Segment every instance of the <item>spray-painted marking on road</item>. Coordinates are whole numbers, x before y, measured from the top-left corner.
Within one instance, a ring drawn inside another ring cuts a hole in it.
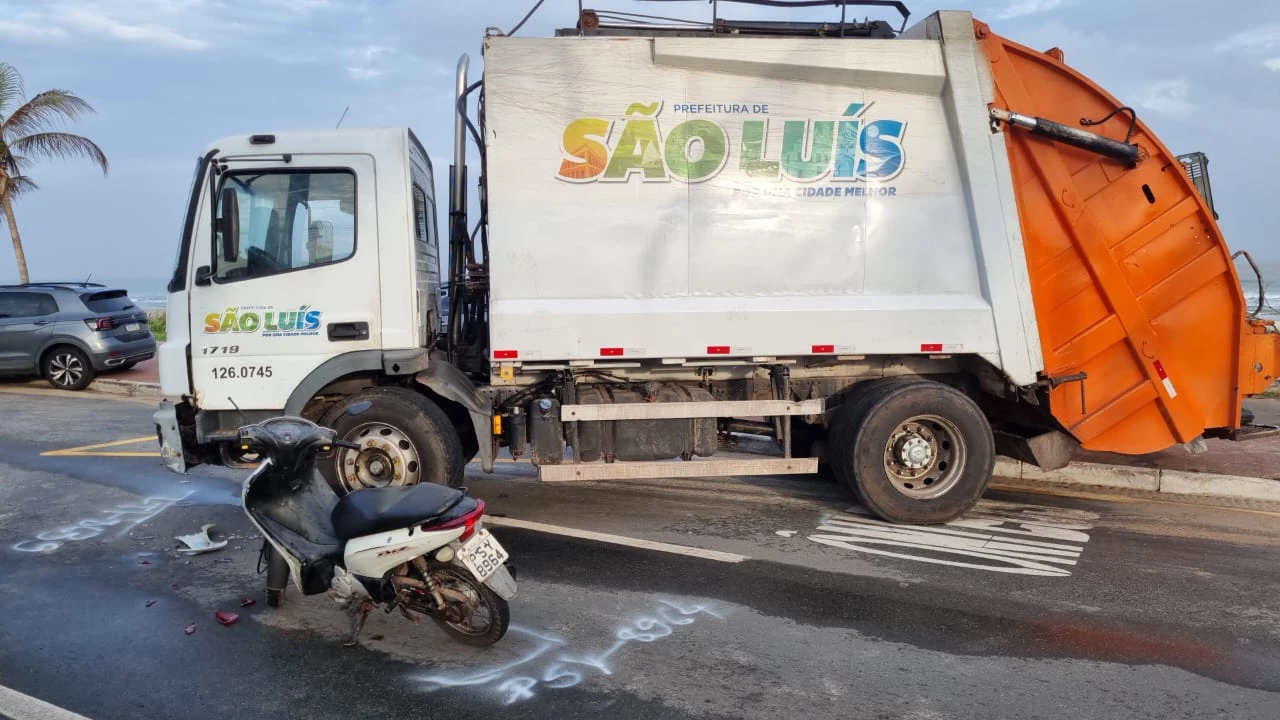
[[[20,542],[12,546],[13,550],[36,553],[57,551],[65,542],[78,542],[97,538],[105,534],[108,529],[117,530],[115,537],[120,538],[142,523],[147,521],[189,496],[191,491],[177,497],[153,496],[136,503],[122,503],[71,524],[40,533],[33,539]]]
[[[512,625],[505,643],[509,644],[522,638],[532,644],[532,649],[511,660],[484,667],[452,673],[427,675],[416,678],[430,691],[449,688],[472,687],[485,687],[505,704],[509,705],[533,699],[538,689],[564,689],[580,685],[592,671],[611,676],[619,672],[614,659],[624,648],[633,643],[652,643],[671,636],[678,627],[692,625],[701,613],[721,620],[726,617],[725,611],[699,604],[661,600],[656,607],[635,617],[614,632],[609,646],[599,652],[579,652],[562,636]]]
[[[104,449],[146,443],[154,445],[158,442],[155,435],[90,445],[44,452],[40,455],[47,457],[72,456],[86,457],[158,457],[160,454],[158,450],[150,451],[113,451]]]
[[[1088,531],[1099,516],[1088,512],[1023,504],[985,501],[961,518],[940,526],[895,525],[864,514],[860,507],[825,517],[815,533],[807,537],[811,541],[843,549],[928,563],[1014,574],[1054,577],[1071,576],[1069,568],[1076,565],[1089,539]]]

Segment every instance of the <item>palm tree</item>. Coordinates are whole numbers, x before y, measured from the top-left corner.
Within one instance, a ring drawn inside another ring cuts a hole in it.
[[[7,220],[21,283],[29,282],[28,269],[13,208],[13,199],[38,189],[27,173],[27,165],[35,159],[84,157],[100,167],[105,175],[108,168],[107,158],[101,149],[88,138],[56,130],[62,121],[76,119],[95,110],[85,101],[66,90],[45,90],[26,101],[21,77],[17,70],[7,63],[0,63],[0,215]]]

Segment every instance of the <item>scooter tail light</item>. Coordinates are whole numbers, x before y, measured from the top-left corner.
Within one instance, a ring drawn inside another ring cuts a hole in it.
[[[463,542],[473,535],[479,525],[485,509],[485,501],[477,499],[475,508],[467,514],[440,524],[423,525],[419,528],[425,532],[452,529],[460,527],[464,528],[463,533],[458,539]]]

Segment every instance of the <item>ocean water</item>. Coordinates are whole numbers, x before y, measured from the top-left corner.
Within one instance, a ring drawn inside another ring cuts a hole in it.
[[[1280,320],[1280,262],[1257,263],[1263,277],[1264,287],[1263,309],[1259,316],[1264,318]],[[1251,313],[1257,305],[1258,295],[1257,280],[1248,264],[1241,258],[1237,265],[1242,285],[1245,291],[1246,303]]]
[[[140,308],[148,311],[165,310],[167,306],[167,294],[163,291],[155,291],[139,292],[129,288],[130,294],[130,299]]]

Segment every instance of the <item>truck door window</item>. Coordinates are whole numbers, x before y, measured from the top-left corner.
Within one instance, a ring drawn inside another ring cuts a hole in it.
[[[355,250],[355,176],[351,171],[323,171],[299,172],[244,172],[227,174],[222,181],[222,187],[235,189],[239,211],[239,256],[229,263],[215,248],[216,281],[227,282],[269,276],[343,261],[351,257]],[[218,194],[218,211],[221,212],[221,193]]]

